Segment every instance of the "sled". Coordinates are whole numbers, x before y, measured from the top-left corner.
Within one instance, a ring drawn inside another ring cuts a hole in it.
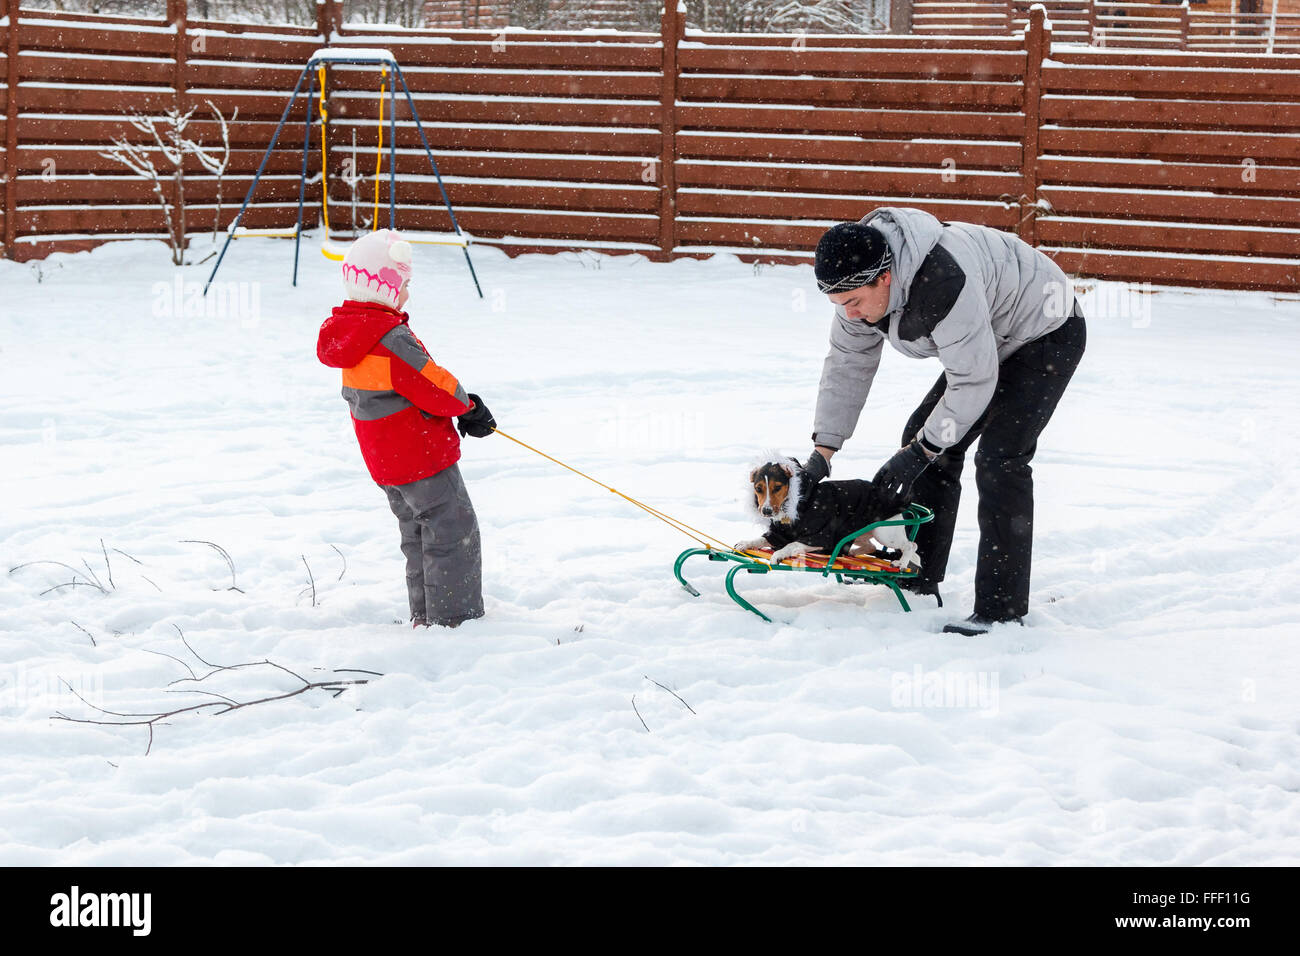
[[[899,518],[872,523],[842,538],[830,555],[813,552],[772,563],[772,549],[739,552],[710,548],[694,548],[685,550],[677,557],[674,567],[674,575],[685,590],[696,598],[701,594],[682,576],[682,567],[687,560],[698,555],[706,556],[711,561],[733,563],[725,578],[726,592],[735,603],[771,624],[771,619],[738,594],[734,584],[739,573],[760,574],[781,571],[812,573],[825,577],[834,576],[839,583],[860,580],[890,588],[898,600],[904,612],[910,612],[910,607],[899,585],[900,581],[917,577],[916,569],[899,567],[882,558],[870,555],[853,555],[846,553],[854,540],[874,529],[887,526],[904,526],[909,539],[914,541],[920,525],[933,521],[933,513],[924,506],[913,504],[903,509]]]

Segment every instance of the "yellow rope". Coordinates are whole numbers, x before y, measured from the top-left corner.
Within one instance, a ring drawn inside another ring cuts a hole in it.
[[[330,234],[328,207],[327,150],[327,98],[325,89],[326,77],[326,68],[321,64],[318,68],[318,76],[320,91],[318,108],[321,130],[322,204],[322,215],[325,235],[327,242]],[[387,86],[388,71],[384,66],[382,73],[379,100],[378,136],[374,188],[374,206],[372,220],[372,232],[378,229],[380,184],[382,170],[384,97]]]
[[[577,469],[494,427],[496,433],[598,485],[661,520],[707,547],[713,547],[707,542],[712,542],[728,552],[734,551],[731,547],[707,534],[653,508],[607,485]]]
[[[383,152],[383,132],[384,98],[388,73],[386,65],[382,71],[379,96],[378,134],[375,178],[374,183],[374,209],[372,219],[372,231],[377,230],[379,214],[379,199]]]
[[[323,64],[318,67],[318,77],[320,90],[318,107],[320,119],[321,135],[322,206],[322,214],[325,236],[328,241],[330,230],[328,212],[327,146],[327,100],[325,87],[326,79],[326,69]]]

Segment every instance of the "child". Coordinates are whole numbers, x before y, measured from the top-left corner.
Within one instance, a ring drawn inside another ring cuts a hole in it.
[[[408,300],[411,271],[411,246],[393,230],[377,230],[353,242],[345,257],[342,270],[347,299],[321,324],[317,355],[324,365],[342,369],[343,396],[348,403],[362,455],[373,479],[383,488],[400,525],[412,626],[437,624],[448,628],[484,615],[481,587],[481,543],[476,517],[457,465],[461,446],[451,419],[456,416],[461,435],[484,437],[491,434],[496,422],[477,395],[467,394],[452,374],[435,364],[408,326],[408,315],[400,310]]]

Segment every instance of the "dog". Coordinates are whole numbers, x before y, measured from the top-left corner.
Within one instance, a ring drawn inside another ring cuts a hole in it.
[[[879,521],[901,518],[896,501],[892,501],[869,480],[819,481],[805,493],[802,467],[796,459],[771,454],[754,466],[749,475],[752,494],[749,498],[755,517],[769,525],[763,537],[735,544],[737,552],[772,547],[774,562],[816,551],[829,554],[840,540],[857,530]],[[858,555],[877,553],[882,547],[900,552],[899,557],[888,559],[900,567],[921,566],[915,542],[909,540],[904,526],[893,525],[877,528],[853,541],[846,551]]]

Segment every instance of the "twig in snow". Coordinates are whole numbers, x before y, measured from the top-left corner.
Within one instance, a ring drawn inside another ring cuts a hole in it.
[[[331,544],[330,547],[338,553],[343,563],[343,568],[337,580],[341,581],[347,569],[346,559],[340,549]]]
[[[43,591],[41,595],[69,586],[90,586],[95,587],[103,593],[108,593],[97,580],[91,581],[85,581],[77,580],[82,571],[65,563],[51,560],[39,560],[22,563],[9,569],[10,574],[27,567],[42,564],[52,564],[69,570],[73,575],[72,581],[61,584]]]
[[[301,597],[304,592],[310,589],[312,602],[312,607],[316,607],[316,590],[314,581],[314,577],[304,555],[300,555],[307,570],[309,581],[309,587],[301,590],[298,596]]]
[[[142,648],[143,652],[151,653],[171,659],[181,664],[185,667],[190,674],[192,679],[196,676],[192,668],[185,662],[181,659],[165,652],[158,651],[146,648]]]
[[[632,704],[634,711],[646,730],[649,734],[651,731],[636,707],[635,700],[635,695],[632,696]]]
[[[118,548],[114,548],[113,551],[126,557],[138,565],[143,565],[143,563],[129,553],[125,552]]]
[[[153,580],[146,576],[140,575],[142,578],[155,587],[155,589],[162,593],[162,590]]]
[[[232,576],[232,585],[225,590],[232,590],[245,593],[237,587],[235,566],[231,557],[225,549],[211,541],[191,539],[184,539],[178,543],[193,543],[204,544],[216,550],[226,562]]]
[[[642,675],[645,679],[649,680],[657,686],[665,690],[677,699],[694,715],[698,716],[686,701],[673,691],[659,682],[648,677],[648,675]]]
[[[91,633],[86,629],[74,621],[70,622],[89,637],[93,646],[97,646],[97,642]]]
[[[115,590],[116,588],[112,575],[111,564],[108,557],[107,550],[101,537],[100,542],[106,565],[107,571],[107,575],[110,586]]]
[[[93,569],[85,559],[83,559],[83,564],[94,581],[96,585],[105,593],[107,593],[107,591],[99,580]]]

